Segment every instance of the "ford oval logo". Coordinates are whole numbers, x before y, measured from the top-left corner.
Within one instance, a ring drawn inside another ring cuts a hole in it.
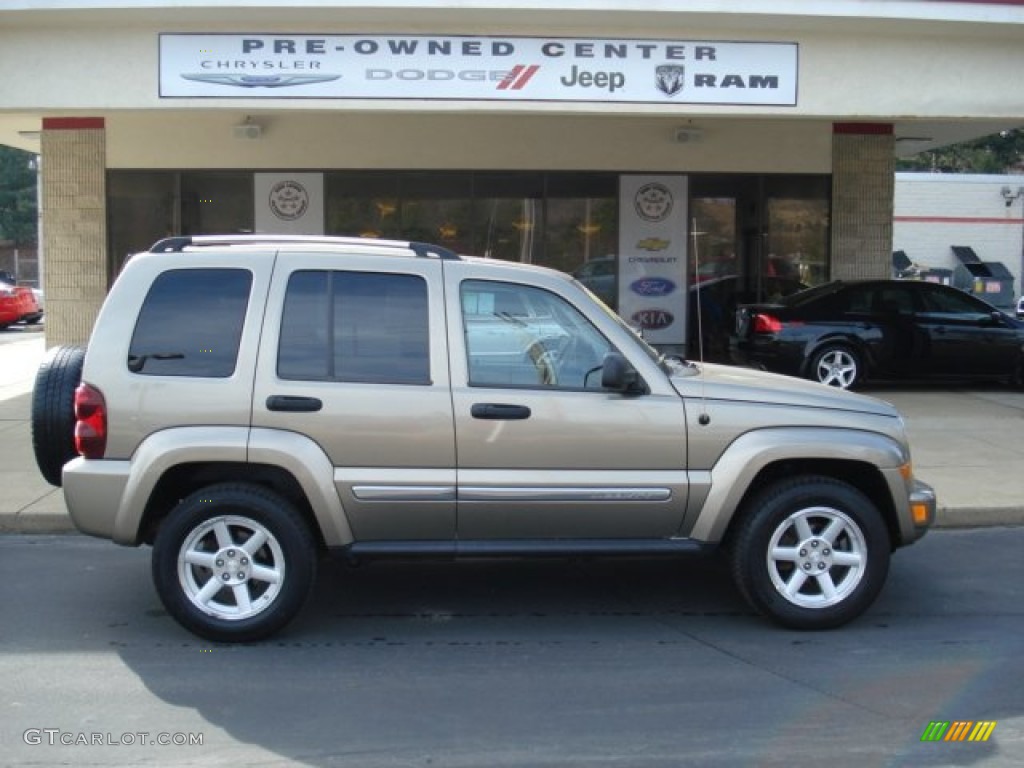
[[[656,277],[645,278],[639,279],[631,283],[630,287],[633,292],[642,296],[664,296],[670,294],[675,290],[676,286],[674,282],[666,278]]]
[[[632,322],[644,330],[658,330],[666,328],[673,324],[675,318],[670,312],[660,309],[644,309],[634,313],[631,318]]]

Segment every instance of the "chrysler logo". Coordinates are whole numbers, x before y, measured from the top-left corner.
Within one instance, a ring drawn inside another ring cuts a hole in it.
[[[333,81],[341,78],[341,75],[262,75],[240,74],[182,74],[181,78],[192,81],[248,88],[255,88],[259,87],[274,88],[306,85]]]

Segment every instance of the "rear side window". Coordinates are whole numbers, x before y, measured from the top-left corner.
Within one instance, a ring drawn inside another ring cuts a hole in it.
[[[430,384],[429,353],[428,299],[426,282],[417,275],[317,270],[304,270],[292,273],[287,287],[278,352],[277,373],[282,379],[377,383]]]
[[[182,269],[166,271],[157,277],[146,296],[133,333],[127,363],[130,372],[146,375],[226,378],[234,373],[252,282],[251,272],[240,269]]]

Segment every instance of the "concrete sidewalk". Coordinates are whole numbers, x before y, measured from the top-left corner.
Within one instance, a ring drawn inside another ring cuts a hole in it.
[[[894,403],[905,416],[911,440],[916,475],[936,489],[939,505],[938,526],[963,527],[1024,524],[1024,393],[994,386],[911,387],[904,385],[873,387],[865,392]],[[18,329],[4,331],[0,344],[0,488],[0,532],[40,533],[73,531],[60,490],[47,485],[37,470],[31,445],[30,417],[31,393],[36,369],[45,352],[42,332]]]

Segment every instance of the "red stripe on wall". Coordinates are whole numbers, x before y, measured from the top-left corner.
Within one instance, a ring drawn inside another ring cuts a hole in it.
[[[990,217],[960,217],[938,216],[894,216],[894,222],[929,223],[981,224],[1010,224],[1019,225],[1024,224],[1024,218]]]
[[[105,120],[101,117],[57,117],[55,118],[43,118],[42,123],[43,130],[73,130],[104,129],[105,125]]]
[[[893,125],[889,123],[833,123],[833,134],[872,135],[890,135],[894,133]]]

